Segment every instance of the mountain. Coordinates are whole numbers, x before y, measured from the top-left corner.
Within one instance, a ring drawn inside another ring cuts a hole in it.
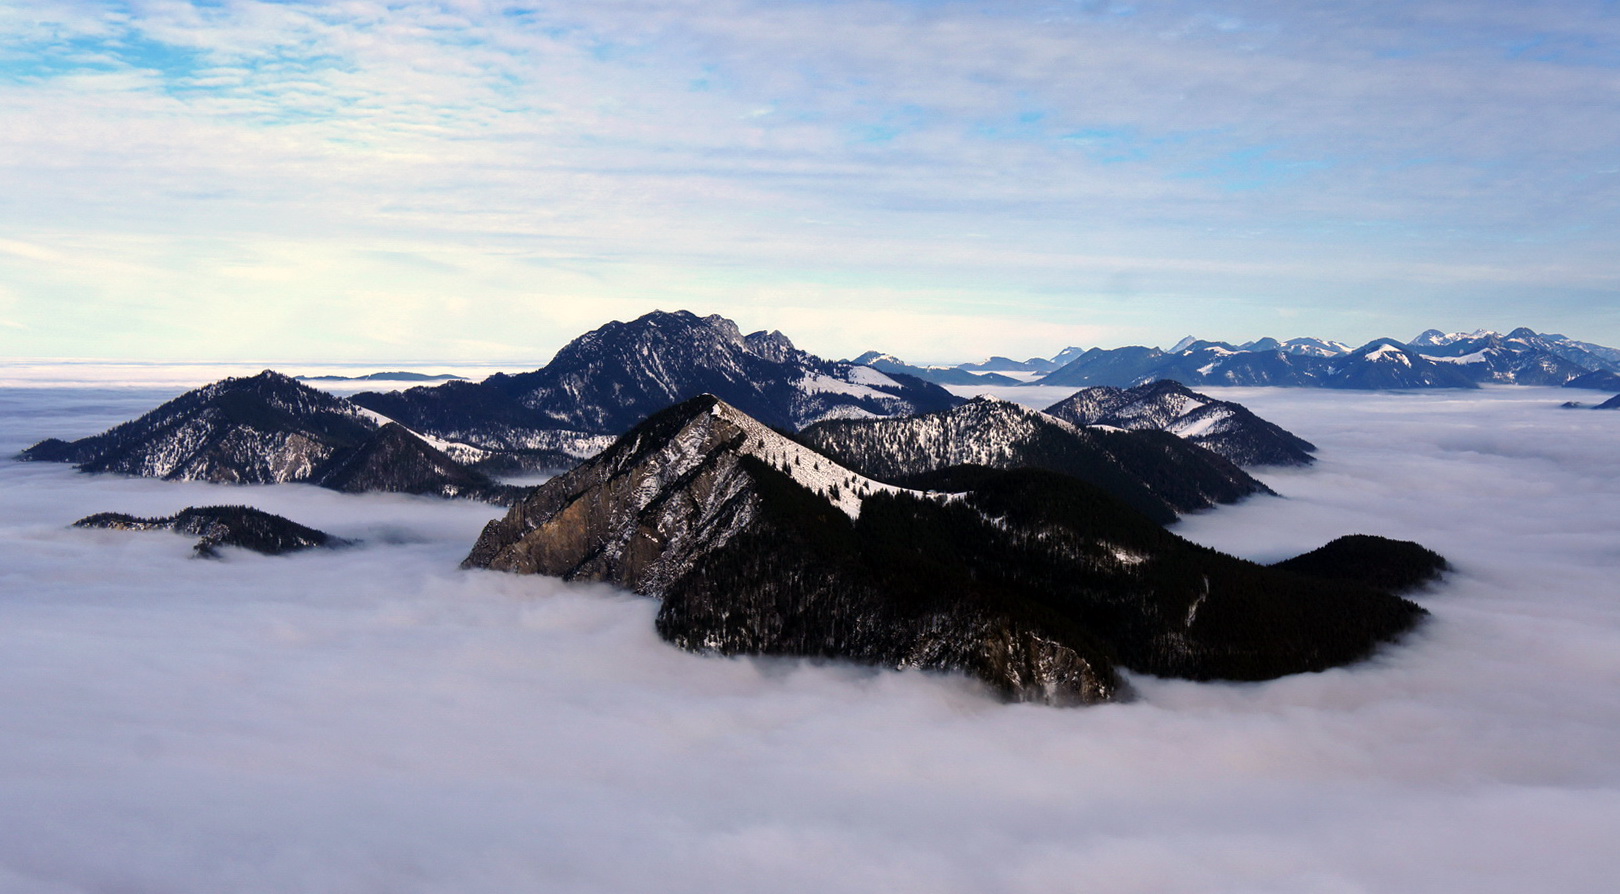
[[[1431,329],[1414,338],[1408,345],[1421,353],[1438,356],[1467,354],[1489,347],[1508,344],[1515,353],[1542,353],[1554,356],[1584,370],[1604,370],[1620,373],[1620,350],[1572,339],[1560,334],[1538,333],[1527,327],[1519,327],[1504,335],[1493,330],[1479,330],[1469,333],[1444,333]]]
[[[1049,362],[1053,370],[1060,368],[1085,353],[1086,349],[1076,346],[1069,346],[1050,358]]]
[[[1327,338],[1301,337],[1303,338],[1289,338],[1284,342],[1278,342],[1277,338],[1256,338],[1250,342],[1241,343],[1235,350],[1242,351],[1282,351],[1291,355],[1314,356],[1332,356],[1345,355],[1352,349],[1344,342],[1333,342]],[[1189,336],[1180,341],[1186,346],[1198,341]]]
[[[1044,373],[1052,371],[1060,365],[1051,360],[1036,357],[1021,361],[998,355],[977,363],[960,363],[955,369],[976,373],[995,372],[1032,372]]]
[[[1267,338],[1236,345],[1186,337],[1168,351],[1138,346],[1087,351],[1033,383],[1042,385],[1131,387],[1158,379],[1171,379],[1190,386],[1281,386],[1371,389],[1468,388],[1483,383],[1562,385],[1601,369],[1620,374],[1620,351],[1522,327],[1504,335],[1486,329],[1471,333],[1447,333],[1429,329],[1408,343],[1381,338],[1353,350],[1341,343],[1315,338],[1297,338],[1282,342]]]
[[[350,400],[388,418],[399,420],[414,430],[454,442],[475,445],[490,454],[478,467],[496,472],[569,467],[611,444],[613,435],[559,426],[520,402],[519,395],[507,393],[514,377],[497,374],[481,382],[453,381],[435,387],[421,386],[394,392],[362,392],[351,396]]]
[[[597,451],[649,414],[702,393],[713,393],[770,426],[794,430],[824,418],[904,415],[952,407],[961,401],[937,385],[907,375],[885,373],[855,363],[827,361],[798,349],[780,332],[741,333],[735,323],[720,316],[699,317],[686,311],[659,312],[627,322],[613,321],[570,342],[544,368],[516,375],[497,374],[477,383],[455,383],[388,393],[363,392],[350,399],[418,431],[503,452],[536,466],[569,466]]]
[[[1335,341],[1311,337],[1299,337],[1280,342],[1276,348],[1288,354],[1321,357],[1334,357],[1349,353],[1353,349],[1348,345]],[[1250,348],[1251,351],[1259,348]]]
[[[1491,383],[1560,386],[1587,375],[1600,361],[1583,351],[1555,343],[1527,329],[1519,329],[1505,337],[1495,332],[1477,333],[1469,336],[1447,335],[1433,340],[1446,342],[1422,351],[1425,356],[1438,361],[1456,364],[1474,381]],[[1577,357],[1593,362],[1594,366],[1583,366],[1565,356]]]
[[[1357,583],[1395,592],[1408,591],[1439,578],[1449,567],[1447,561],[1437,553],[1411,541],[1402,541],[1370,535],[1356,534],[1343,536],[1315,550],[1274,564],[1273,568],[1319,578]]]
[[[1620,393],[1610,398],[1595,406],[1594,409],[1610,410],[1611,409],[1620,409]]]
[[[1223,343],[1195,342],[1177,354],[1163,358],[1151,375],[1138,378],[1138,384],[1160,379],[1167,379],[1211,385],[1236,386],[1279,386],[1300,387],[1315,384],[1330,362],[1321,355],[1288,353],[1279,347],[1266,350],[1245,350]]]
[[[1331,360],[1327,374],[1318,383],[1325,387],[1370,390],[1385,389],[1478,388],[1475,381],[1452,364],[1441,363],[1414,352],[1392,339],[1378,339],[1344,356]]]
[[[1620,391],[1620,374],[1604,370],[1595,370],[1576,377],[1564,383],[1563,387],[1588,389],[1613,392]]]
[[[1182,540],[1094,486],[1048,470],[959,468],[962,490],[943,495],[893,487],[846,469],[711,396],[703,396],[656,414],[598,456],[543,485],[483,531],[465,566],[609,582],[661,599],[655,627],[666,641],[698,652],[826,657],[882,666],[966,673],[1009,699],[1063,705],[1115,700],[1128,694],[1117,668],[1197,679],[1261,679],[1352,662],[1412,626],[1426,613],[1410,602],[1375,588],[1275,571]]]
[[[873,351],[869,351],[848,362],[873,368],[885,373],[897,373],[911,376],[940,385],[1020,385],[1020,380],[993,373],[976,373],[961,367],[921,367],[906,363],[893,355]]]
[[[364,408],[269,370],[253,377],[229,378],[186,393],[142,416],[103,433],[72,442],[49,439],[24,450],[19,459],[70,462],[87,472],[112,472],[171,480],[192,480],[239,484],[305,482],[347,491],[371,490],[467,497],[509,504],[520,491],[499,485],[446,452],[450,449],[472,459],[484,453],[462,444],[432,443]]]
[[[1174,380],[1161,380],[1125,390],[1103,385],[1085,389],[1046,409],[1045,413],[1078,426],[1100,425],[1129,430],[1165,430],[1219,455],[1239,466],[1270,465],[1304,465],[1314,462],[1314,445],[1259,417],[1236,402],[1222,401],[1192,391]]]
[[[1492,330],[1478,330],[1468,333],[1453,332],[1449,333],[1430,328],[1406,343],[1414,349],[1424,349],[1443,348],[1460,342],[1479,339],[1500,334]]]
[[[348,493],[382,491],[451,497],[465,496],[508,505],[522,495],[522,489],[496,484],[485,474],[460,463],[398,423],[388,422],[374,435],[351,449],[335,456],[310,478],[313,484]]]
[[[125,530],[167,530],[201,537],[193,548],[199,557],[219,557],[219,547],[234,546],[269,555],[278,555],[311,548],[346,546],[348,541],[296,523],[283,517],[245,506],[186,507],[172,517],[142,518],[120,513],[100,513],[75,521],[74,527]]]
[[[1172,522],[1179,513],[1200,510],[1271,490],[1225,459],[1161,431],[1128,432],[1087,429],[994,397],[982,397],[954,409],[911,417],[867,420],[828,420],[800,432],[801,441],[844,466],[869,477],[899,485],[912,485],[946,469],[967,465],[1001,469],[1025,467],[1042,468],[1072,476],[1102,489],[1160,524]]]
[[[1137,380],[1151,375],[1167,355],[1158,349],[1139,346],[1130,346],[1114,349],[1091,348],[1074,357],[1066,364],[1037,380],[1034,384],[1041,385],[1083,386],[1099,384],[1135,384]]]

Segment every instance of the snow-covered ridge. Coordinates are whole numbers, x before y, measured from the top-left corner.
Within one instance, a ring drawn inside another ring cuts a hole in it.
[[[423,433],[402,425],[406,430],[419,439],[463,464],[473,464],[492,455],[490,451],[462,442],[443,439],[430,434]],[[357,415],[379,427],[399,422],[377,412],[363,407],[355,407]]]
[[[822,497],[852,519],[859,518],[862,500],[875,493],[906,494],[923,498],[939,496],[928,492],[900,488],[874,480],[847,469],[830,459],[783,436],[732,406],[716,398],[708,416],[740,429],[745,437],[739,452],[758,459],[786,474],[797,483]]]
[[[1363,359],[1371,361],[1391,361],[1410,366],[1411,362],[1405,350],[1390,344],[1385,344],[1365,354],[1361,355]]]

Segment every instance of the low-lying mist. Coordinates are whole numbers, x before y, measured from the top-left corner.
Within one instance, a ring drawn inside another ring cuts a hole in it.
[[[1259,473],[1280,494],[1184,519],[1176,531],[1232,553],[1271,562],[1355,531],[1417,540],[1447,555],[1457,571],[1415,599],[1434,613],[1419,632],[1356,667],[1256,684],[1203,684],[1135,678],[1138,702],[1076,710],[999,704],[965,679],[796,661],[709,658],[681,652],[656,639],[653,602],[607,588],[456,568],[495,506],[389,495],[348,496],[306,486],[232,487],[82,475],[63,465],[0,462],[0,891],[278,892],[749,891],[1443,892],[1612,891],[1620,860],[1620,602],[1613,583],[1620,546],[1620,413],[1560,410],[1558,389],[1491,388],[1475,394],[1366,394],[1283,388],[1219,390],[1321,447],[1317,466]],[[193,560],[187,537],[68,528],[98,510],[157,515],[208,503],[246,503],[363,544],[274,558],[230,550],[223,561]],[[141,390],[0,389],[0,454],[47,436],[82,437],[145,411],[173,394]],[[1000,391],[1044,407],[1046,395]]]

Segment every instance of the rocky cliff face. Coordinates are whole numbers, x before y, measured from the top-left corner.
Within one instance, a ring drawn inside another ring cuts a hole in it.
[[[1236,402],[1221,401],[1193,391],[1173,380],[1162,380],[1128,389],[1101,386],[1085,389],[1046,409],[1046,413],[1079,426],[1100,425],[1129,430],[1165,430],[1219,455],[1240,466],[1271,465],[1304,465],[1313,462],[1314,445],[1259,417]]]
[[[1156,674],[1256,679],[1352,661],[1416,622],[1423,610],[1385,592],[1276,572],[1187,543],[1093,485],[1044,470],[958,467],[955,493],[910,490],[868,478],[779,434],[709,395],[657,414],[572,472],[552,480],[485,529],[465,562],[466,566],[610,582],[662,600],[656,627],[663,638],[685,648],[719,653],[822,656],[879,665],[967,673],[1011,699],[1075,705],[1117,699],[1126,692],[1116,664]]]

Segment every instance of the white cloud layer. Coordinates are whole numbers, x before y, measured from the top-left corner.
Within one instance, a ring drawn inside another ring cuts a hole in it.
[[[999,705],[962,680],[783,661],[726,660],[687,655],[656,640],[651,602],[597,587],[454,569],[492,507],[389,496],[346,496],[300,486],[233,488],[85,476],[54,464],[0,463],[0,891],[669,891],[1608,892],[1620,867],[1620,611],[1611,586],[1620,516],[1619,414],[1557,410],[1557,389],[1496,388],[1475,394],[1364,394],[1282,389],[1223,392],[1322,446],[1319,466],[1264,475],[1281,494],[1182,521],[1186,535],[1242,555],[1274,560],[1355,530],[1415,539],[1443,551],[1459,568],[1441,587],[1418,597],[1435,615],[1419,634],[1358,667],[1245,686],[1142,680],[1140,702],[1075,711]],[[367,543],[343,552],[197,561],[179,536],[66,529],[73,518],[104,509],[156,514],[218,501],[246,502]],[[56,388],[0,390],[0,450],[9,453],[36,437],[86,435],[156,404],[166,391]]]

